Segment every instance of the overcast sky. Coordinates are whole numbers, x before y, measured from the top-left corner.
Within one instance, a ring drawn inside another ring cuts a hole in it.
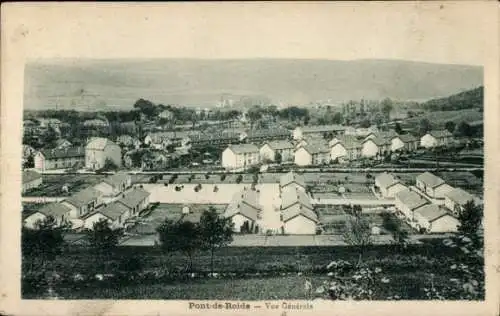
[[[441,7],[439,3],[341,3],[226,3],[168,4],[161,6],[102,5],[88,4],[77,8],[68,4],[56,6],[52,3],[50,8],[27,10],[16,21],[19,26],[16,32],[25,36],[27,58],[83,57],[88,58],[143,58],[150,57],[163,58],[174,57],[197,58],[251,58],[255,57],[284,58],[360,59],[365,58],[388,59],[403,59],[443,63],[483,65],[487,35],[494,25],[495,19],[488,19],[488,12],[495,13],[479,3],[446,3]]]

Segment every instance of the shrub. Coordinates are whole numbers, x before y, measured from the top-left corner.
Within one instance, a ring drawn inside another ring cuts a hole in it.
[[[221,174],[220,179],[222,181],[224,181],[226,178],[226,174]]]
[[[242,182],[243,178],[243,177],[240,173],[236,179],[236,183],[238,184]]]
[[[210,177],[210,175],[209,174],[205,174],[205,178],[207,181]]]

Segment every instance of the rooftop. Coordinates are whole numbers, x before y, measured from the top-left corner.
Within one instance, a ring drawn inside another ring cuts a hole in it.
[[[300,190],[296,184],[292,184],[283,188],[281,194],[281,209],[285,209],[295,204],[299,204],[307,208],[311,209],[313,208],[309,197],[303,190]]]
[[[136,188],[132,190],[123,194],[122,198],[116,201],[122,204],[131,209],[135,208],[137,206],[146,198],[150,195],[150,193],[142,189],[138,189]]]
[[[292,143],[288,141],[284,140],[277,140],[273,141],[269,141],[264,144],[268,144],[270,148],[274,150],[293,149],[294,147]]]
[[[259,152],[259,148],[256,145],[252,144],[238,144],[234,145],[230,145],[227,147],[233,151],[233,152],[237,154],[250,153],[257,153]]]
[[[426,172],[416,177],[416,180],[422,182],[427,186],[434,188],[440,185],[445,183],[446,182],[442,179],[429,172]]]
[[[291,183],[295,183],[305,188],[305,183],[304,176],[296,173],[297,172],[290,171],[280,177],[280,185],[282,188],[286,186]]]
[[[94,137],[90,139],[86,146],[86,149],[95,150],[104,150],[106,146],[111,145],[116,145],[115,143],[110,140],[106,138],[98,137]]]
[[[436,138],[450,137],[453,135],[447,130],[432,130],[427,133]]]
[[[458,188],[454,188],[448,192],[447,191],[444,195],[454,202],[460,205],[463,205],[470,201],[476,202],[478,201],[477,197],[476,197],[462,189]]]
[[[93,214],[100,213],[105,216],[113,220],[119,219],[118,218],[129,210],[126,206],[122,204],[117,201],[115,201],[104,207],[100,209]]]
[[[389,174],[385,172],[376,176],[375,181],[379,183],[381,187],[386,188],[387,188],[395,184],[400,182],[399,180],[395,178],[392,174]]]
[[[77,207],[80,207],[85,206],[92,201],[97,199],[102,193],[94,188],[93,187],[89,187],[89,188],[84,189],[74,194],[68,198],[63,201],[65,201]]]
[[[57,217],[65,215],[66,213],[70,211],[70,209],[66,206],[60,203],[51,203],[44,206],[37,211],[47,216]]]
[[[446,211],[435,204],[430,204],[417,208],[415,211],[415,213],[419,214],[430,222],[434,221],[443,216],[448,214]]]
[[[407,190],[403,190],[395,194],[396,199],[398,199],[411,210],[413,210],[424,205],[428,203],[429,202],[417,193],[413,191]]]
[[[22,176],[22,183],[28,183],[41,178],[43,176],[37,172],[30,170],[24,170]]]
[[[114,187],[118,187],[122,184],[128,181],[131,177],[127,173],[123,172],[119,172],[110,176],[109,176],[102,180],[102,182],[104,182]]]
[[[79,157],[84,157],[85,153],[84,148],[80,147],[68,147],[70,148],[52,149],[44,149],[40,152],[45,158],[46,159],[50,160],[51,159],[74,158]]]
[[[300,215],[301,215],[307,218],[316,223],[318,222],[318,218],[315,212],[299,204],[296,204],[282,211],[283,222],[286,222]]]
[[[345,130],[345,127],[341,125],[316,125],[312,126],[306,126],[300,127],[304,133],[321,132],[326,132],[341,131]]]

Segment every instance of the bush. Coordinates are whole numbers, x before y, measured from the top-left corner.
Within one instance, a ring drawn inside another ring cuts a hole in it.
[[[236,179],[236,183],[238,184],[242,182],[243,178],[243,177],[240,173]]]
[[[210,175],[209,174],[205,174],[205,178],[207,181],[210,177]]]
[[[220,177],[220,180],[223,181],[226,179],[226,174],[222,174]]]

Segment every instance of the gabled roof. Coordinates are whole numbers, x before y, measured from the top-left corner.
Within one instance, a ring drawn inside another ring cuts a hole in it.
[[[41,178],[43,176],[37,172],[30,170],[24,170],[22,176],[22,183],[28,183]]]
[[[126,206],[121,203],[117,201],[115,201],[93,213],[100,213],[105,216],[113,220],[114,220],[118,219],[121,215],[125,213],[129,210]]]
[[[313,142],[315,143],[308,143],[304,146],[301,148],[304,148],[308,153],[312,155],[322,153],[328,153],[329,151],[327,144],[323,143]]]
[[[394,138],[398,138],[404,143],[406,143],[418,141],[418,139],[414,136],[413,135],[408,133],[409,134],[404,134],[398,135],[393,137],[394,140]]]
[[[454,188],[448,192],[447,191],[444,195],[454,202],[460,205],[463,205],[470,201],[476,202],[478,200],[476,197],[462,189],[458,188]]]
[[[371,141],[378,146],[380,146],[389,145],[390,143],[389,139],[380,137],[379,136],[377,137],[364,139],[363,144],[367,142]]]
[[[235,141],[239,140],[239,133],[233,132],[228,132],[225,131],[221,132],[214,132],[201,134],[191,135],[191,141],[194,142],[212,141],[212,140],[216,141],[223,140],[235,140]]]
[[[38,210],[36,211],[47,216],[57,217],[62,216],[69,212],[70,210],[68,207],[60,203],[51,203],[44,206]]]
[[[451,137],[453,135],[447,130],[432,130],[427,133],[428,134],[429,134],[435,138]]]
[[[55,159],[72,158],[79,157],[83,157],[85,156],[85,152],[83,148],[81,147],[69,147],[71,148],[51,149],[44,149],[39,152],[48,160]]]
[[[414,210],[424,205],[428,204],[428,201],[421,196],[417,193],[413,191],[407,190],[403,190],[395,194],[396,199],[400,200],[403,204],[407,206],[410,210]]]
[[[86,205],[97,198],[102,195],[102,193],[96,189],[92,187],[88,187],[88,188],[82,190],[74,194],[68,198],[64,200],[64,201],[69,203],[77,207],[81,207]]]
[[[341,135],[334,138],[338,141],[336,141],[331,143],[332,147],[338,145],[336,144],[341,144],[344,148],[349,149],[361,148],[362,146],[361,142],[360,142],[356,136],[352,135]]]
[[[253,138],[268,137],[273,138],[271,137],[285,136],[289,136],[291,135],[290,131],[287,130],[282,128],[270,128],[266,129],[257,129],[246,131],[247,138]]]
[[[299,127],[302,129],[303,133],[321,132],[325,132],[344,131],[345,127],[341,125],[315,125],[313,126],[307,126]]]
[[[312,209],[313,207],[309,197],[304,191],[299,189],[297,185],[293,184],[283,188],[281,194],[281,209],[285,209],[295,204],[299,204],[307,208]]]
[[[448,213],[437,205],[435,204],[430,204],[417,208],[415,211],[415,213],[419,214],[430,222],[432,222],[448,214]]]
[[[254,221],[256,221],[258,218],[259,211],[245,203],[230,203],[226,209],[225,213],[224,214],[225,217],[231,217],[237,214],[240,214]]]
[[[235,194],[234,194],[232,198],[225,211],[225,216],[230,217],[235,215],[239,213],[250,219],[255,220],[257,219],[258,214],[262,208],[259,202],[259,196],[257,192],[253,190],[244,190]]]
[[[276,150],[293,149],[294,147],[292,143],[288,141],[284,140],[277,140],[273,141],[269,141],[264,144],[265,145],[267,144],[271,149]]]
[[[112,175],[102,180],[102,182],[106,183],[112,186],[113,187],[118,187],[123,183],[127,182],[127,181],[130,177],[131,176],[124,172],[119,172],[117,173]]]
[[[106,146],[112,145],[117,146],[115,143],[110,140],[106,138],[98,137],[94,137],[90,139],[86,146],[86,149],[95,150],[103,150],[107,147]]]
[[[290,171],[280,177],[280,187],[282,188],[292,183],[297,183],[295,184],[302,186],[304,189],[306,186],[304,176],[296,173],[292,171]]]
[[[57,141],[56,139],[55,145],[56,143],[56,147],[58,147],[64,145],[66,143],[68,143],[71,147],[71,143],[68,140],[64,139],[58,139]]]
[[[397,179],[391,174],[385,172],[376,176],[375,181],[379,183],[381,187],[385,188],[386,189],[398,183],[400,183],[401,182]]]
[[[146,198],[150,195],[150,193],[142,189],[134,188],[134,189],[124,194],[124,196],[118,200],[116,201],[122,204],[131,209],[135,208],[137,206]]]
[[[416,180],[421,182],[425,184],[425,185],[429,187],[434,188],[445,183],[446,182],[442,179],[429,172],[426,172],[416,177]]]
[[[235,153],[237,154],[252,153],[257,153],[259,152],[259,148],[253,144],[237,144],[235,145],[229,145],[227,148],[231,150]]]
[[[316,223],[318,223],[318,218],[315,212],[299,204],[296,204],[282,211],[282,214],[283,222],[286,222],[300,215],[305,216],[303,217],[307,218]]]

